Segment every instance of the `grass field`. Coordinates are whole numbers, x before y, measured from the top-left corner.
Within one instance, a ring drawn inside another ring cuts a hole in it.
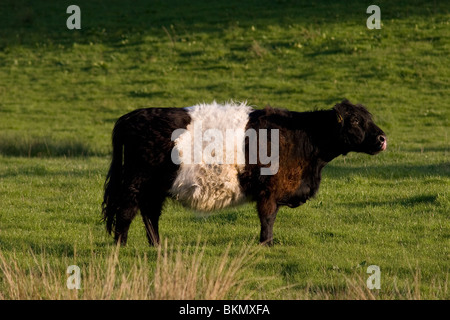
[[[366,26],[368,1],[353,1],[339,4],[334,1],[221,1],[212,3],[199,1],[134,1],[132,6],[119,1],[75,1],[81,9],[81,30],[66,29],[68,1],[5,1],[0,2],[0,298],[161,299],[193,298],[200,299],[449,299],[450,189],[449,133],[450,121],[450,3],[441,1],[380,1],[382,29],[369,31]],[[121,114],[143,107],[183,107],[202,102],[236,100],[262,107],[268,104],[297,111],[330,108],[344,98],[366,105],[388,137],[388,150],[374,157],[356,154],[338,158],[325,168],[319,196],[297,209],[281,208],[274,227],[275,245],[269,248],[258,246],[259,221],[254,206],[250,204],[204,217],[186,210],[173,201],[168,201],[161,219],[160,232],[168,247],[148,248],[140,217],[131,226],[128,246],[117,251],[101,220],[102,187],[109,163],[111,129]],[[82,270],[82,290],[75,291],[65,288],[67,266],[75,264]],[[381,290],[369,290],[366,285],[368,265],[379,265],[381,272]]]

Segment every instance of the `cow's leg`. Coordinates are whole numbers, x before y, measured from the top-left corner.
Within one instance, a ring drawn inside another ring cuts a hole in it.
[[[116,219],[116,223],[114,235],[115,241],[117,243],[121,242],[120,243],[121,246],[125,246],[127,242],[128,232],[131,223],[136,214],[137,210],[137,207],[133,207],[135,208],[130,208],[124,211],[117,215]]]
[[[159,220],[161,213],[162,207],[164,200],[159,201],[155,201],[155,203],[151,203],[141,206],[141,213],[142,217],[145,227],[148,241],[150,246],[157,246],[160,242],[158,226]]]
[[[158,224],[162,209],[165,198],[165,194],[162,193],[161,190],[156,190],[150,187],[146,187],[141,190],[141,196],[139,201],[139,205],[142,217],[145,227],[148,241],[151,246],[155,246],[159,244],[160,240],[159,235]]]
[[[119,243],[123,246],[125,246],[127,242],[128,232],[130,225],[132,221],[136,215],[138,207],[137,204],[137,198],[136,187],[132,182],[124,189],[122,198],[117,212],[114,231],[114,236],[116,243]]]
[[[273,227],[278,210],[278,206],[275,201],[268,199],[263,199],[257,202],[257,207],[258,213],[260,220],[261,224],[260,243],[267,245],[273,245]]]

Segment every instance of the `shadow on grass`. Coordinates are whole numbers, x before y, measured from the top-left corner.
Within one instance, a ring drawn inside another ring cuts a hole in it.
[[[17,157],[83,157],[97,155],[90,147],[88,144],[80,141],[55,141],[50,138],[40,137],[27,138],[23,137],[2,137],[0,140],[0,155],[6,156]]]
[[[145,42],[148,35],[163,37],[173,46],[185,36],[196,32],[207,33],[222,33],[229,27],[237,26],[241,28],[254,27],[261,29],[271,25],[276,25],[288,28],[299,24],[319,26],[329,23],[338,24],[344,20],[364,27],[367,17],[366,10],[369,4],[355,0],[343,2],[330,1],[259,0],[245,1],[232,0],[211,2],[196,0],[189,1],[171,0],[157,0],[153,1],[137,0],[131,5],[119,0],[102,1],[96,0],[78,0],[76,3],[81,9],[81,30],[69,30],[66,26],[68,2],[39,0],[32,1],[18,0],[5,0],[0,3],[0,18],[2,25],[0,32],[0,50],[12,45],[35,46],[40,43],[69,45],[75,43],[86,44],[99,42],[115,48],[125,46],[139,45]],[[381,1],[377,3],[382,9],[382,15],[385,20],[424,16],[430,18],[438,14],[444,15],[450,10],[445,1],[436,1],[424,2],[419,0],[405,1]]]
[[[353,202],[349,202],[344,205],[352,207],[364,208],[368,206],[382,207],[385,206],[391,207],[395,206],[408,207],[412,207],[423,204],[428,204],[435,205],[438,200],[438,195],[420,195],[416,196],[398,199],[391,201],[375,201]]]
[[[356,166],[342,167],[333,166],[333,164],[329,164],[324,170],[324,177],[329,177],[333,179],[345,179],[354,176],[371,177],[392,180],[390,179],[407,178],[412,178],[432,176],[450,177],[450,162],[443,162],[427,165],[390,165]]]
[[[17,244],[20,243],[19,248],[27,252],[36,256],[42,256],[40,255],[49,256],[55,255],[62,256],[73,257],[75,253],[73,243],[56,242],[51,244],[47,243],[40,243],[35,239],[29,239],[23,238],[11,237],[10,241],[5,241],[1,244],[0,249],[5,252],[17,250],[18,248]]]
[[[0,173],[0,178],[14,178],[22,176],[33,177],[75,177],[80,178],[87,177],[94,172],[99,174],[106,175],[106,170],[102,171],[100,170],[78,169],[80,170],[59,170],[55,171],[47,169],[46,165],[34,164],[35,165],[23,166],[18,169],[7,169],[4,173]]]

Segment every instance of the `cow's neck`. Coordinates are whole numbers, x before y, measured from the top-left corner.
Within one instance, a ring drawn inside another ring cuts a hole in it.
[[[315,159],[320,160],[318,165],[322,167],[335,158],[344,153],[342,149],[341,143],[339,140],[339,125],[337,122],[335,110],[320,110],[322,111],[305,112],[296,114],[296,122],[299,128],[306,133],[314,147],[314,151],[312,155]]]

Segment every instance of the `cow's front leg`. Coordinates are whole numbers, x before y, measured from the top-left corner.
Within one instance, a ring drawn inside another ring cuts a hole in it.
[[[261,224],[260,243],[266,245],[273,245],[273,227],[278,210],[279,207],[275,201],[268,199],[263,199],[257,202],[257,207],[258,213],[260,220]]]

